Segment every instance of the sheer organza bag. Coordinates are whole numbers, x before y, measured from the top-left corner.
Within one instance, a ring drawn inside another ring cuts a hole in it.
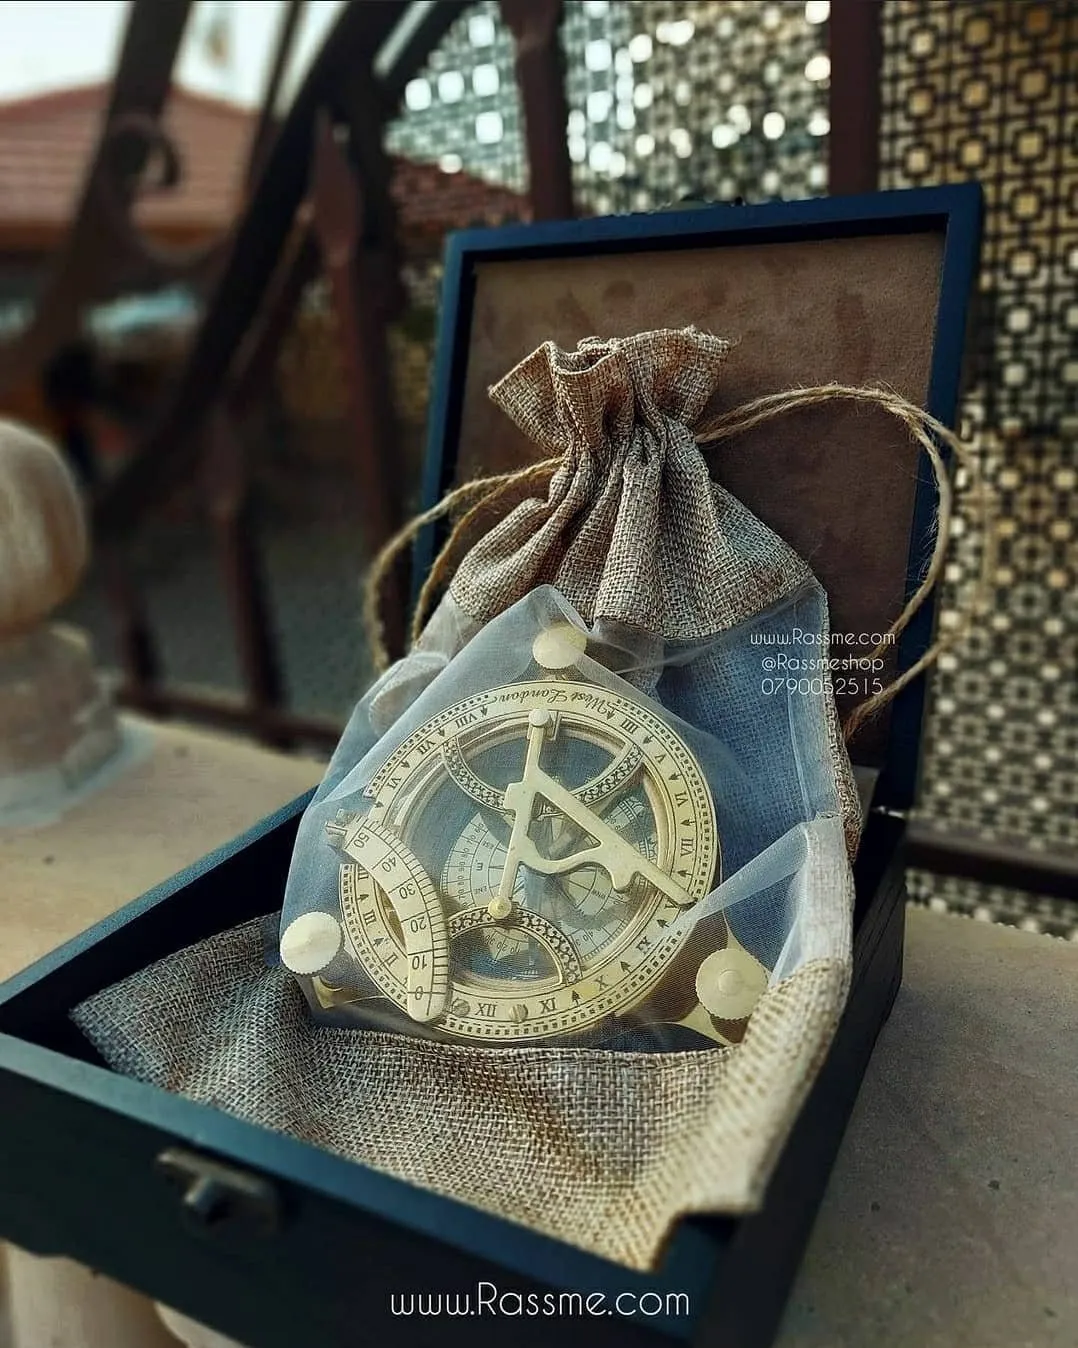
[[[554,586],[541,585],[481,628],[367,750],[386,689],[377,685],[352,720],[327,781],[304,818],[286,893],[282,941],[283,962],[299,975],[314,1012],[335,1023],[372,1025],[450,1042],[517,1045],[558,1043],[650,1050],[737,1042],[770,974],[781,978],[831,944],[812,924],[826,920],[821,906],[801,898],[810,852],[830,854],[841,893],[848,867],[821,680],[804,693],[761,694],[758,647],[795,628],[816,633],[827,615],[818,586],[808,581],[762,613],[706,640],[666,641],[599,619],[589,628]],[[416,691],[426,659],[394,670]],[[845,904],[834,919],[834,945],[849,944]]]

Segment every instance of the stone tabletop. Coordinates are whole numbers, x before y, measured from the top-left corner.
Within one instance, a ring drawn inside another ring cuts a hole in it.
[[[903,986],[873,1055],[779,1337],[781,1348],[1070,1348],[1078,1344],[1078,944],[911,907],[907,913],[907,950]]]
[[[100,783],[55,820],[37,827],[0,827],[0,978],[5,978],[246,829],[320,780],[321,763],[271,752],[236,738],[128,717],[124,719],[125,756],[102,773]],[[0,1246],[0,1348],[177,1348],[178,1340],[164,1328],[149,1301],[65,1259],[42,1259]]]
[[[181,726],[125,718],[125,727],[136,743],[135,761],[45,827],[0,828],[0,979],[7,977],[238,834],[318,782],[324,769],[322,763],[272,752],[244,740]]]

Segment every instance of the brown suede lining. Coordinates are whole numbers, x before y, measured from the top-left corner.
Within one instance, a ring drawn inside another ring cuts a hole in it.
[[[486,396],[487,387],[547,338],[570,348],[582,337],[624,335],[655,327],[695,326],[741,342],[730,358],[714,407],[726,409],[757,395],[790,387],[836,381],[851,384],[883,382],[920,405],[927,393],[943,251],[942,232],[552,260],[493,262],[479,265],[462,422],[459,478],[516,467],[539,456]],[[856,635],[885,631],[903,602],[918,455],[900,424],[884,413],[840,404],[787,416],[736,441],[706,450],[712,474],[795,547],[829,591],[833,632]],[[887,726],[885,715],[858,735],[855,757],[863,763],[879,762]],[[839,698],[844,710],[860,698]]]

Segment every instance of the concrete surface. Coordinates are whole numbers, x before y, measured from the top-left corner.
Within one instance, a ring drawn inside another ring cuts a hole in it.
[[[910,907],[907,913],[907,954],[903,988],[877,1044],[779,1337],[782,1348],[1070,1348],[1078,1344],[1078,945],[995,925]]]
[[[152,751],[128,770],[109,778],[104,788],[84,798],[56,822],[41,828],[0,828],[0,979],[5,978],[230,839],[319,781],[322,763],[274,753],[243,740],[172,724],[152,723],[129,717],[124,721],[153,738]]]

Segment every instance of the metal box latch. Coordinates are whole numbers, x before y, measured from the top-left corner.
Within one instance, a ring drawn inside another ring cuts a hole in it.
[[[179,1147],[166,1149],[157,1156],[156,1166],[181,1192],[181,1210],[186,1223],[201,1231],[240,1224],[259,1234],[272,1234],[280,1228],[280,1197],[271,1183],[261,1177]]]

